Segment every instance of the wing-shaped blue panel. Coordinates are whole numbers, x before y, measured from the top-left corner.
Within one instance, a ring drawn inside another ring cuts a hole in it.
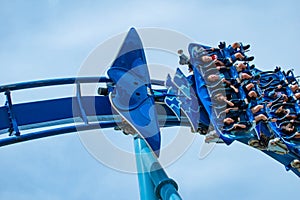
[[[165,104],[173,111],[177,117],[179,121],[181,116],[180,110],[182,102],[179,101],[177,95],[178,97],[178,90],[176,86],[174,84],[172,80],[170,75],[168,74],[165,84],[166,88],[167,86],[168,92],[167,90],[167,95],[164,100]]]
[[[117,57],[108,71],[108,76],[112,79],[115,84],[115,89],[110,96],[112,105],[120,115],[124,117],[129,124],[143,137],[155,153],[159,156],[160,144],[161,142],[159,126],[157,118],[156,110],[154,106],[155,102],[152,93],[149,73],[143,48],[142,43],[135,29],[132,28],[127,35]]]
[[[187,98],[191,99],[190,89],[191,85],[188,80],[183,73],[179,68],[177,68],[174,78],[174,83],[178,88]]]

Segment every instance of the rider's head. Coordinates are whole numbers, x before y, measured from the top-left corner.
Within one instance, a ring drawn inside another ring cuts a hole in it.
[[[233,119],[228,117],[229,118],[226,118],[223,120],[224,124],[229,124],[227,125],[234,123],[234,120]]]
[[[212,61],[212,57],[210,56],[205,55],[201,57],[201,60],[205,63],[211,62]]]
[[[257,98],[257,93],[254,91],[250,91],[248,94],[249,97],[253,98]]]
[[[213,82],[218,81],[220,78],[220,76],[215,74],[212,74],[208,76],[208,81]]]
[[[179,49],[177,53],[180,55],[183,54],[183,50],[181,49]]]

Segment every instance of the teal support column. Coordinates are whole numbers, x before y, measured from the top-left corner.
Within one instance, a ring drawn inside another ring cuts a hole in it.
[[[182,199],[178,193],[178,186],[174,180],[169,178],[164,170],[158,161],[157,158],[148,146],[144,140],[138,137],[135,137],[136,156],[140,158],[137,159],[137,164],[138,170],[140,170],[144,173],[139,173],[139,179],[141,195],[141,199],[145,199],[150,198],[166,200],[180,200]],[[136,149],[140,146],[141,148]]]
[[[150,177],[150,175],[146,169],[145,168],[143,163],[141,150],[147,146],[145,142],[139,136],[135,136],[134,139],[134,143],[136,159],[136,164],[138,173],[138,177],[140,193],[140,199],[143,200],[158,200],[158,199],[155,194],[155,187]]]

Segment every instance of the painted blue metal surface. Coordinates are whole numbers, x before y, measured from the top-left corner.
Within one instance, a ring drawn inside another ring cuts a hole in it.
[[[110,78],[115,83],[115,88],[110,97],[111,102],[116,111],[143,137],[156,154],[158,157],[160,152],[161,139],[155,106],[155,102],[151,86],[151,82],[144,51],[142,43],[135,29],[132,28],[128,33],[115,60],[107,73]]]
[[[174,78],[174,82],[175,84],[182,93],[179,98],[182,102],[182,109],[184,113],[186,113],[187,116],[190,120],[192,124],[202,124],[209,126],[210,122],[209,116],[201,101],[200,101],[196,92],[196,87],[193,74],[188,76],[188,77],[185,76],[182,71],[178,68],[177,69]],[[195,129],[197,127],[194,125]]]
[[[96,117],[103,120],[98,122],[92,122],[88,124],[71,125],[65,126],[65,124],[74,123],[75,118],[81,117],[81,112],[78,105],[77,97],[71,97],[33,102],[17,104],[13,104],[16,120],[20,128],[24,127],[35,128],[43,127],[47,130],[39,131],[35,131],[17,136],[8,136],[8,129],[10,128],[10,124],[7,107],[6,106],[0,107],[0,129],[3,134],[7,134],[7,137],[0,138],[0,146],[3,146],[20,142],[51,136],[75,132],[83,130],[98,129],[99,127],[104,128],[112,128],[118,126],[116,125],[122,121],[116,121],[113,116],[111,105],[107,96],[82,96],[81,99],[82,108],[88,117]],[[188,121],[183,118],[179,121],[174,115],[172,111],[166,106],[160,105],[157,110],[157,113],[161,121],[159,121],[160,126],[166,127],[183,125],[188,126]],[[63,127],[57,128],[50,128],[54,125],[60,125]]]
[[[165,85],[167,89],[167,94],[164,99],[164,103],[172,110],[179,120],[180,120],[181,114],[181,106],[182,102],[178,100],[179,91],[175,84],[173,82],[171,78],[170,74],[168,74],[165,84]]]
[[[80,108],[78,104],[77,97],[67,97],[65,98],[57,99],[40,101],[34,102],[17,104],[13,105],[15,118],[19,126],[45,122],[70,118],[81,117],[81,112]],[[81,108],[83,109],[87,116],[112,115],[112,110],[109,102],[108,97],[102,96],[82,96],[81,99]],[[10,125],[7,112],[7,108],[5,106],[0,108],[0,117],[1,121],[0,126],[0,130],[9,128]]]
[[[182,73],[180,69],[177,69],[173,80],[171,78],[169,74],[166,81],[166,86],[168,90],[168,94],[171,95],[165,98],[165,102],[176,115],[176,116],[180,117],[180,109],[189,120],[193,131],[197,132],[200,124],[208,127],[210,122],[209,117],[198,98],[188,78]]]

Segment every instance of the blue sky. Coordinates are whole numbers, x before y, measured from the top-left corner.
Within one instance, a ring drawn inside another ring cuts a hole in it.
[[[278,1],[238,1],[234,0],[216,1],[135,1],[124,2],[120,1],[107,2],[87,1],[81,2],[53,0],[45,1],[32,1],[18,0],[10,1],[0,0],[0,70],[0,84],[42,79],[77,76],[84,61],[97,46],[113,36],[126,31],[133,26],[137,28],[152,27],[164,28],[177,31],[203,44],[214,45],[223,40],[228,42],[241,41],[251,44],[251,55],[255,56],[255,64],[260,68],[266,70],[281,66],[286,69],[294,68],[296,74],[300,74],[298,61],[300,41],[300,26],[299,1],[294,0]],[[91,156],[82,144],[78,135],[78,133],[42,139],[0,148],[0,156],[1,160],[0,199],[14,200],[41,199],[138,199],[138,189],[137,178],[134,174],[123,173],[105,166]],[[204,138],[199,135],[182,157],[166,168],[168,174],[176,180],[180,187],[179,191],[185,199],[277,199],[298,197],[299,179],[292,172],[286,172],[282,165],[256,150],[241,144],[235,143],[231,146],[219,145],[204,159],[199,159],[199,150]],[[19,93],[14,96],[14,102],[51,98],[66,95],[69,91],[57,88],[50,90]],[[129,137],[118,135],[124,146],[132,149],[132,142]],[[165,129],[164,143],[176,129]],[[156,57],[149,54],[148,61],[157,63],[164,57]],[[178,60],[168,61],[162,61],[176,64]],[[4,104],[4,98],[0,97],[2,104]]]

